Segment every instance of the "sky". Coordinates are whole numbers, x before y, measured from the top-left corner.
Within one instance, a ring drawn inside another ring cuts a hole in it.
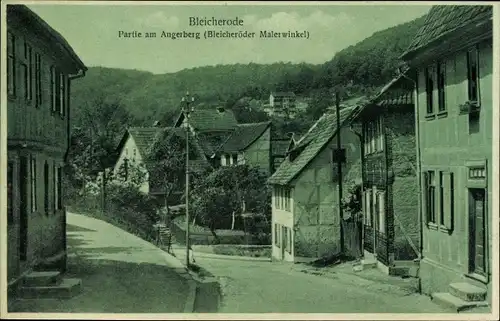
[[[277,4],[269,5],[228,3],[201,4],[171,4],[158,2],[150,5],[114,4],[34,4],[28,6],[66,39],[87,66],[100,66],[116,68],[144,70],[154,73],[167,73],[200,66],[224,64],[246,63],[301,62],[319,64],[331,59],[335,53],[370,36],[375,32],[412,20],[427,13],[431,6],[406,4],[402,5],[345,5],[329,4],[303,5]],[[237,18],[243,20],[243,26],[210,27],[189,25],[189,17],[225,19],[233,20]],[[238,39],[204,39],[203,35],[206,30],[229,31],[233,32],[246,31],[256,33],[254,38]],[[260,38],[260,31],[288,32],[307,32],[309,39]],[[160,37],[162,32],[200,32],[200,39],[173,39]],[[143,38],[119,37],[120,32],[141,32]],[[145,38],[145,33],[156,32],[157,38]]]

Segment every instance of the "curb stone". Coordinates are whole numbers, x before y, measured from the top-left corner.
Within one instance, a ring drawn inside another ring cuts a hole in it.
[[[191,272],[184,266],[180,262],[176,257],[171,255],[167,253],[161,249],[159,249],[167,262],[168,264],[172,256],[175,260],[179,262],[179,267],[171,267],[172,270],[187,281],[188,288],[188,292],[186,301],[184,306],[183,313],[194,313],[196,295],[198,286],[197,281],[193,276]]]

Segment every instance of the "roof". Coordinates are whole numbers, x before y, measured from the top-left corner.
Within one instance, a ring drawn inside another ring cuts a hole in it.
[[[234,114],[232,110],[224,109],[222,112],[214,108],[208,109],[196,109],[189,114],[189,119],[190,125],[194,128],[199,131],[222,130],[230,130],[234,129],[237,125],[237,121]],[[184,119],[184,113],[181,113],[176,122],[176,127],[180,127]]]
[[[272,122],[268,121],[267,122],[253,123],[242,124],[238,124],[236,128],[229,137],[222,145],[217,151],[230,152],[236,152],[241,151],[245,149],[257,140],[270,126]]]
[[[271,96],[272,95],[275,97],[293,97],[296,95],[292,92],[271,92]]]
[[[199,142],[206,155],[212,155],[222,146],[224,142],[228,140],[232,133],[232,131],[223,131],[221,132],[202,132],[197,135]]]
[[[136,145],[141,155],[145,155],[147,152],[149,147],[153,143],[156,136],[161,132],[162,128],[152,127],[130,127],[127,132],[133,138]]]
[[[405,93],[401,92],[400,94],[395,97],[389,97],[389,99],[383,99],[387,97],[384,94],[390,89],[397,84],[403,81],[412,82],[406,78],[404,71],[403,73],[397,76],[380,89],[380,91],[374,96],[367,100],[365,104],[360,105],[356,112],[352,115],[351,120],[356,119],[369,105],[374,104],[404,104],[413,103],[413,93],[410,89]]]
[[[61,45],[71,58],[78,66],[78,68],[84,71],[87,71],[87,68],[63,36],[54,29],[41,18],[25,5],[19,5],[9,4],[7,7],[7,11],[9,15],[14,14],[18,15],[33,22],[40,27],[36,29],[47,33],[50,38],[57,43]]]
[[[486,21],[492,19],[493,6],[463,5],[438,5],[432,7],[426,17],[424,24],[417,33],[406,52],[402,56],[403,59],[407,59],[412,54],[421,49],[429,46],[439,41],[444,37],[464,27]]]
[[[293,179],[299,175],[302,171],[327,145],[335,136],[338,132],[336,112],[328,112],[321,117],[297,143],[290,153],[295,151],[298,154],[292,162],[289,156],[284,160],[274,174],[268,179],[268,183],[272,184],[283,185],[289,184]],[[354,112],[358,109],[360,105],[364,104],[367,98],[363,96],[341,103],[345,107],[340,110],[340,121],[341,127],[349,121]]]

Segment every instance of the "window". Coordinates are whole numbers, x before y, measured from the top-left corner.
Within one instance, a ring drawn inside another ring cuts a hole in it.
[[[287,211],[291,211],[291,189],[290,187],[286,187],[276,186],[274,189],[275,200],[274,203],[276,209],[284,210]]]
[[[285,241],[284,247],[286,252],[289,252],[289,248],[288,235],[288,229],[287,227],[283,227],[283,238]]]
[[[441,189],[440,202],[440,225],[449,231],[453,230],[454,204],[454,178],[452,172],[440,172]]]
[[[472,179],[484,179],[486,176],[486,169],[483,167],[470,167],[469,170],[469,178]]]
[[[441,62],[437,62],[437,76],[438,98],[438,112],[442,112],[446,110],[445,94],[445,85],[446,73],[445,64]]]
[[[62,209],[62,169],[63,168],[59,167],[57,169],[57,178],[58,176],[57,185],[57,207],[58,209]]]
[[[221,158],[221,164],[222,166],[226,166],[226,157],[223,155]]]
[[[33,155],[30,159],[30,165],[31,191],[31,206],[32,212],[36,212],[37,210],[37,182],[36,178],[37,178],[36,160],[34,156]]]
[[[468,80],[468,100],[471,101],[479,102],[479,84],[478,79],[479,81],[478,72],[478,51],[476,46],[467,52],[467,58]]]
[[[433,67],[431,66],[426,68],[425,72],[426,84],[426,94],[427,110],[427,114],[433,114],[434,111],[433,106],[433,98],[434,82],[434,78],[433,80],[434,74]]]
[[[435,202],[435,171],[427,171],[425,174],[425,186],[426,190],[425,194],[426,200],[425,202],[426,206],[426,215],[428,223],[436,223]]]
[[[7,90],[9,96],[15,96],[16,92],[16,69],[15,64],[16,66],[15,45],[15,37],[11,32],[7,32],[8,39],[7,40],[7,55],[8,53],[7,60]]]
[[[373,206],[372,201],[372,193],[371,189],[369,189],[364,192],[365,199],[364,197],[364,208],[365,212],[364,221],[365,225],[370,226],[374,225],[373,224],[372,207]]]
[[[364,143],[365,155],[384,150],[384,138],[383,125],[383,121],[381,115],[373,121],[367,122],[365,126],[364,133],[365,133],[364,138]]]
[[[293,249],[292,242],[292,229],[288,228],[288,250],[289,248],[288,252],[291,253],[292,253],[292,247]]]
[[[49,213],[49,167],[47,161],[46,161],[44,165],[44,206],[45,214],[48,215]]]
[[[239,155],[236,154],[232,155],[233,159],[233,164],[236,165],[238,164],[238,156]]]
[[[232,164],[231,160],[232,161],[231,157],[228,155],[223,156],[225,157],[226,161],[226,165],[230,165]]]
[[[52,111],[53,113],[57,112],[58,108],[58,102],[57,95],[58,91],[57,90],[57,74],[56,70],[54,66],[51,66],[50,69],[51,81],[50,79],[51,93],[51,101]]]
[[[278,247],[280,247],[279,232],[279,227],[281,227],[277,224],[275,224],[274,237],[274,244]]]
[[[378,198],[379,226],[379,231],[382,233],[386,233],[386,217],[385,198],[385,192],[382,191],[377,193]]]
[[[13,162],[9,161],[8,163],[7,172],[7,213],[8,217],[7,218],[7,223],[11,225],[14,221],[14,215],[13,198],[14,194],[13,193],[13,184],[14,170],[14,166]]]
[[[128,159],[124,159],[123,164],[123,177],[124,181],[128,181],[129,172]]]
[[[59,176],[56,165],[54,163],[53,170],[53,196],[54,212],[59,208],[58,205],[58,194]]]
[[[381,117],[378,117],[377,120],[377,139],[378,145],[377,147],[378,151],[383,151],[384,149],[384,147],[383,122]]]
[[[60,99],[59,106],[59,113],[62,117],[63,116],[65,115],[66,103],[66,77],[63,73],[59,73],[59,101]]]
[[[33,79],[33,70],[32,53],[32,49],[30,45],[25,42],[24,47],[24,52],[25,64],[23,64],[24,73],[24,77],[25,99],[31,102],[33,93],[32,87]]]
[[[39,53],[36,53],[35,56],[35,102],[37,107],[40,107],[42,103],[42,90],[41,85],[42,87],[41,80],[41,57]]]
[[[332,150],[332,161],[335,163],[345,163],[346,161],[346,149],[344,148],[340,148],[342,149],[336,149]]]

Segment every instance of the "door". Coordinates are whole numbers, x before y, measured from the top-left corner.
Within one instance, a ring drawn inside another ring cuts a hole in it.
[[[19,180],[18,178],[20,211],[19,213],[20,217],[19,226],[19,256],[21,261],[26,261],[27,257],[28,235],[28,205],[27,207],[28,199],[27,191],[28,177],[28,164],[27,157],[21,155],[20,159]]]
[[[470,248],[469,255],[469,273],[476,273],[485,276],[486,274],[486,248],[485,231],[486,227],[485,220],[485,189],[470,189],[469,192],[470,195],[469,200],[469,244]]]

